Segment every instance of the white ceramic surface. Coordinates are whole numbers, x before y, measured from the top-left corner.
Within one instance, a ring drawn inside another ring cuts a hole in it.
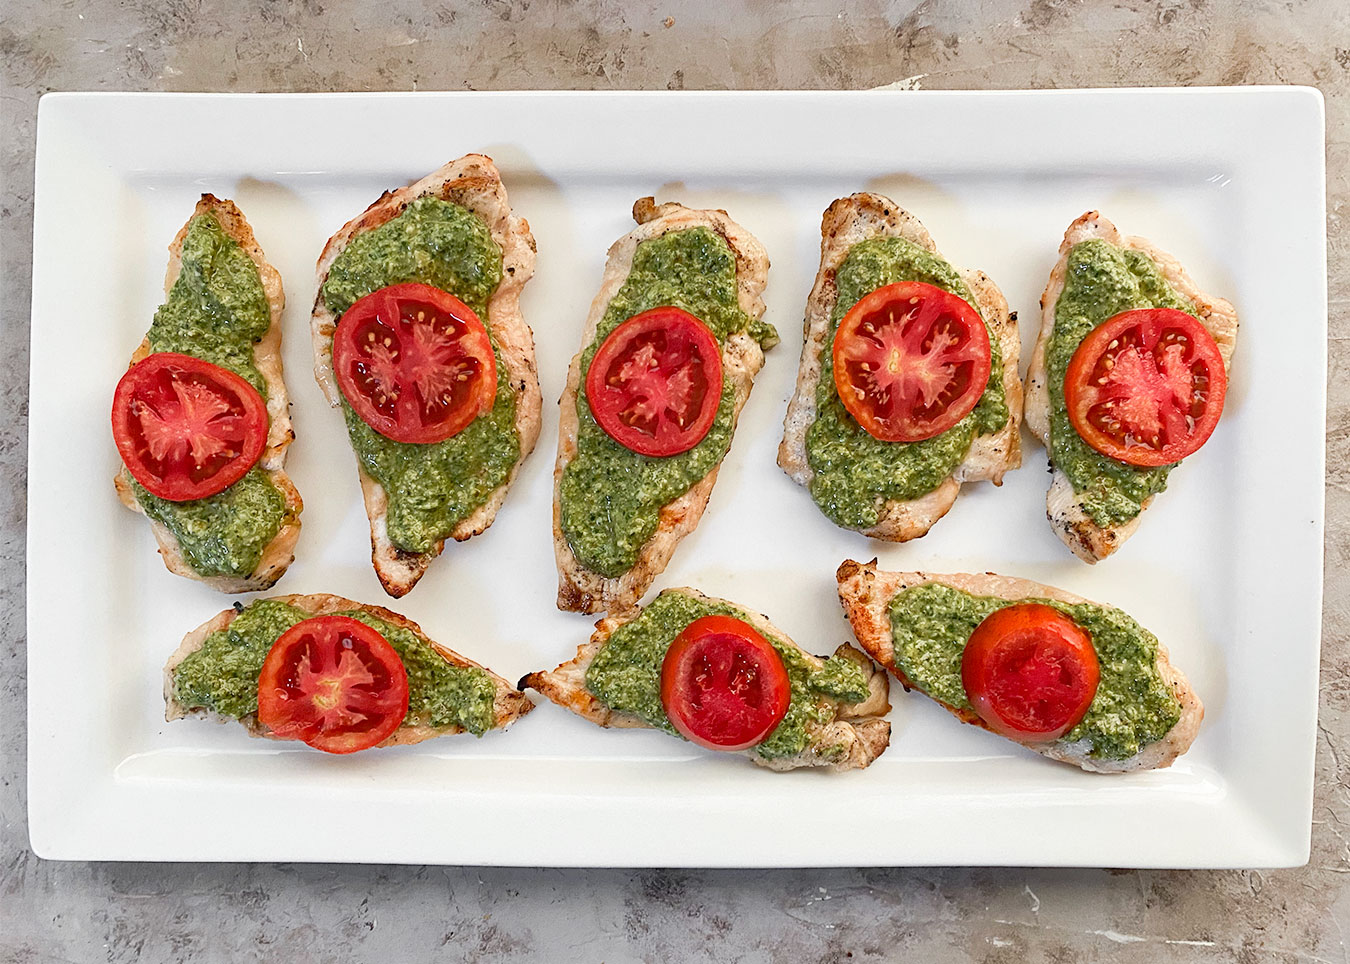
[[[77,859],[308,860],[623,866],[1002,864],[1199,867],[1299,865],[1308,855],[1320,616],[1326,312],[1322,99],[1307,87],[978,93],[853,92],[636,94],[50,95],[41,101],[37,156],[29,479],[29,811],[32,845],[40,856]],[[314,261],[327,237],[378,195],[470,150],[491,154],[539,245],[538,270],[521,303],[535,334],[545,405],[544,432],[492,530],[447,551],[410,595],[394,604],[433,636],[511,678],[564,661],[590,632],[589,619],[555,610],[550,501],[557,399],[610,243],[630,228],[629,206],[640,195],[724,208],[763,241],[773,262],[766,299],[784,342],[769,354],[703,521],[652,589],[688,584],[763,611],[805,647],[824,654],[851,635],[835,600],[833,570],[842,559],[878,557],[887,568],[995,571],[1037,579],[1126,609],[1159,636],[1207,704],[1196,746],[1171,769],[1119,778],[1086,775],[954,722],[934,704],[894,687],[891,748],[866,772],[774,774],[649,732],[604,732],[546,703],[509,731],[339,759],[194,720],[164,724],[160,668],[181,637],[232,600],[164,570],[144,520],[119,506],[110,483],[117,464],[106,421],[111,390],[161,300],[167,245],[203,190],[238,201],[287,286],[284,352],[298,438],[288,467],[306,502],[297,561],[276,592],[333,592],[382,605],[344,428],[311,379],[308,328]],[[864,188],[884,192],[921,218],[951,262],[986,270],[1022,317],[1024,367],[1039,316],[1037,301],[1066,224],[1091,207],[1180,257],[1202,288],[1233,300],[1243,321],[1226,416],[1205,450],[1176,472],[1131,542],[1096,568],[1074,560],[1044,522],[1044,452],[1024,434],[1025,464],[999,488],[975,484],[924,540],[894,547],[834,528],[773,462],[795,376],[802,309],[817,266],[819,215],[833,198]],[[348,815],[357,831],[332,833]]]

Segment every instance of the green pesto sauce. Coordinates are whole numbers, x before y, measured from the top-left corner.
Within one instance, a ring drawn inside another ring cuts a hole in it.
[[[225,628],[209,635],[200,649],[187,656],[173,672],[173,698],[188,708],[202,707],[239,720],[257,712],[258,677],[267,654],[282,633],[311,615],[280,601],[263,599],[250,604]],[[451,665],[416,634],[362,611],[340,612],[375,629],[395,648],[409,676],[409,709],[403,725],[459,726],[479,736],[493,726],[496,683],[484,669]]]
[[[605,339],[620,323],[641,312],[668,305],[679,307],[701,319],[722,344],[736,332],[748,332],[766,350],[779,341],[773,326],[753,320],[738,305],[735,256],[723,238],[705,226],[665,234],[638,244],[629,275],[598,324],[595,337],[582,353],[576,408],[578,418],[577,453],[565,469],[559,487],[561,529],[581,565],[610,578],[631,569],[643,544],[656,532],[661,507],[679,497],[717,465],[729,450],[733,432],[734,388],[727,378],[713,425],[706,436],[689,451],[669,457],[649,457],[630,451],[607,435],[594,421],[584,388],[591,359]]]
[[[224,491],[202,499],[178,502],[164,500],[147,491],[133,479],[132,486],[141,507],[149,517],[164,524],[174,535],[189,566],[200,575],[244,577],[255,571],[267,546],[287,521],[288,509],[285,497],[270,480],[265,471],[255,466],[243,477]]]
[[[358,234],[334,261],[321,291],[326,305],[339,318],[358,298],[389,285],[413,282],[427,284],[452,293],[476,312],[490,332],[497,363],[498,383],[494,407],[456,435],[441,442],[425,444],[402,443],[384,437],[360,419],[344,398],[343,409],[351,443],[362,468],[384,488],[388,496],[388,537],[398,549],[415,553],[429,552],[506,481],[521,451],[514,420],[518,395],[524,383],[513,384],[489,323],[487,304],[502,278],[502,253],[482,218],[462,206],[426,195],[411,202],[401,214],[377,228]]]
[[[270,328],[270,309],[256,264],[209,213],[192,218],[182,245],[180,273],[171,288],[166,301],[157,311],[148,335],[152,352],[175,352],[197,357],[232,371],[249,381],[267,400],[267,387],[254,362],[253,347]],[[286,499],[262,470],[255,468],[232,486],[208,498],[175,503],[155,497],[133,480],[133,489],[142,510],[174,532],[188,565],[201,575],[245,577],[254,571],[265,548],[286,521]]]
[[[956,295],[979,310],[979,305],[957,271],[941,257],[905,239],[881,236],[854,244],[836,272],[837,296],[821,361],[821,374],[816,390],[817,417],[808,428],[806,438],[807,457],[813,473],[809,491],[822,510],[832,521],[847,528],[864,529],[877,524],[882,505],[888,500],[912,500],[931,492],[962,462],[975,436],[995,433],[1005,425],[1009,416],[1003,385],[1003,367],[997,333],[989,329],[992,364],[987,388],[973,411],[957,425],[935,437],[911,443],[881,441],[869,435],[844,407],[834,383],[831,345],[840,320],[862,297],[885,285],[908,281],[926,282]]]
[[[668,648],[681,631],[694,620],[709,615],[726,615],[745,620],[749,614],[736,607],[674,591],[663,592],[633,620],[617,628],[593,659],[585,677],[588,690],[611,709],[634,714],[647,723],[674,735],[679,735],[664,712],[660,697],[661,669]],[[845,645],[819,669],[798,648],[771,635],[766,637],[782,659],[791,681],[790,706],[783,720],[756,749],[763,758],[770,759],[799,755],[812,744],[815,730],[836,720],[839,703],[859,703],[868,696],[867,676]]]
[[[163,305],[157,310],[148,335],[151,352],[173,352],[195,356],[243,376],[267,399],[266,384],[254,361],[254,345],[268,332],[271,322],[270,308],[255,261],[223,230],[214,216],[202,213],[191,220],[181,250],[181,269]]]
[[[1102,527],[1123,523],[1137,516],[1147,498],[1165,489],[1170,466],[1147,469],[1134,467],[1101,454],[1084,442],[1070,423],[1064,400],[1064,379],[1070,360],[1083,339],[1102,322],[1125,310],[1166,306],[1196,315],[1195,306],[1172,289],[1154,262],[1140,251],[1119,248],[1099,238],[1078,243],[1069,250],[1064,288],[1055,306],[1055,321],[1046,354],[1050,408],[1050,461],[1067,475],[1093,522]]]
[[[1180,705],[1157,670],[1158,640],[1121,610],[1087,603],[1073,605],[1038,599],[1010,601],[993,597],[976,596],[942,584],[927,584],[903,590],[889,604],[895,666],[918,688],[938,700],[961,709],[971,708],[961,680],[961,660],[967,640],[979,624],[992,612],[1018,602],[1039,602],[1065,613],[1091,636],[1100,664],[1100,685],[1085,717],[1058,742],[1067,743],[1088,740],[1092,757],[1117,760],[1133,756],[1145,745],[1162,738],[1180,719]]]

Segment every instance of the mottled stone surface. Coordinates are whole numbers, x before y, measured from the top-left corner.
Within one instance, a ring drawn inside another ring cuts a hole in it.
[[[476,0],[472,3],[335,0],[9,0],[0,6],[0,319],[13,349],[0,355],[0,902],[0,960],[375,960],[796,961],[1055,962],[1123,961],[1346,962],[1350,911],[1350,394],[1350,5],[1341,0],[968,0],[964,2],[734,2],[691,4],[586,0]],[[998,88],[1146,84],[1304,83],[1319,86],[1327,96],[1331,316],[1325,609],[1317,784],[1311,862],[1304,869],[1274,872],[1158,872],[946,870],[755,872],[603,872],[316,866],[79,865],[38,861],[26,847],[23,605],[27,331],[35,107],[45,90],[372,90],[544,87],[867,87],[916,76],[923,88]]]

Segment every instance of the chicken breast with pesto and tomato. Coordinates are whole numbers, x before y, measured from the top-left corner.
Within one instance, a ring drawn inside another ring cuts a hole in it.
[[[837,571],[839,599],[862,647],[909,689],[918,689],[960,719],[1015,741],[1047,757],[1098,773],[1121,773],[1168,766],[1193,744],[1205,711],[1199,699],[1157,638],[1124,612],[1039,583],[992,574],[945,574],[881,571],[876,564],[848,560]]]
[[[114,481],[121,502],[148,518],[167,569],[230,594],[270,588],[291,564],[300,529],[301,497],[283,468],[293,435],[280,355],[283,291],[279,273],[268,262],[242,211],[231,201],[204,194],[172,243],[165,285],[166,298],[114,392],[110,427],[123,464]]]
[[[1021,383],[1018,376],[1019,336],[1015,319],[998,287],[982,272],[956,268],[943,257],[919,220],[881,194],[860,193],[834,201],[822,216],[821,264],[806,307],[804,342],[796,390],[787,411],[777,462],[793,480],[806,487],[822,512],[834,523],[880,540],[905,541],[923,536],[953,505],[963,482],[987,480],[1000,485],[1005,472],[1020,465]]]
[[[779,341],[775,329],[762,321],[769,259],[758,240],[721,210],[695,210],[642,197],[632,207],[638,227],[611,245],[600,289],[591,307],[560,405],[559,447],[554,476],[554,546],[559,575],[558,608],[571,611],[620,613],[632,607],[667,564],[680,540],[697,526],[711,494],[719,466],[730,447],[737,420],[768,349]]]
[[[346,754],[373,747],[412,744],[443,735],[468,732],[477,736],[508,726],[533,708],[533,703],[498,675],[430,639],[416,623],[388,610],[326,593],[261,599],[226,610],[188,634],[164,666],[166,721],[195,717],[242,723],[251,736],[300,741],[327,753]]]
[[[519,297],[535,266],[535,245],[527,222],[513,214],[500,175],[489,157],[468,154],[405,188],[387,193],[329,240],[318,262],[318,289],[312,322],[316,377],[331,405],[342,409],[357,464],[371,535],[373,565],[385,591],[398,598],[411,590],[449,539],[465,540],[488,529],[539,432],[541,404],[532,334],[520,313]]]
[[[710,750],[740,753],[772,771],[821,766],[836,771],[866,768],[887,748],[890,732],[887,676],[860,652],[843,644],[828,659],[808,654],[761,614],[687,588],[665,590],[644,608],[599,621],[590,640],[579,647],[575,658],[552,671],[529,674],[518,685],[539,691],[551,701],[603,727],[656,728]]]
[[[1142,513],[1166,486],[1170,471],[1200,448],[1214,432],[1226,399],[1228,374],[1239,326],[1234,306],[1199,289],[1177,260],[1142,238],[1124,236],[1101,214],[1092,210],[1070,224],[1041,300],[1042,322],[1028,373],[1026,423],[1047,449],[1053,475],[1046,502],[1047,516],[1058,537],[1080,558],[1092,564],[1114,552],[1137,529]]]

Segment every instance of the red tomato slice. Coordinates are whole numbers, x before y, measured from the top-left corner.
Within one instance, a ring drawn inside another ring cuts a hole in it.
[[[333,339],[333,366],[342,393],[360,418],[378,433],[402,443],[434,443],[452,437],[494,406],[497,388],[496,362],[487,330],[472,309],[446,291],[424,284],[408,283],[382,288],[358,300],[342,316]]]
[[[394,648],[374,629],[350,617],[331,615],[306,619],[279,636],[262,665],[258,687],[258,719],[281,738],[298,739],[327,753],[351,753],[379,744],[395,732],[408,713],[409,693],[406,669]]]
[[[732,616],[705,616],[690,623],[671,644],[662,664],[661,691],[662,705],[675,728],[690,741],[707,748],[719,750],[741,750],[760,744],[781,722],[789,707],[791,692],[790,681],[780,656],[768,641],[750,625]]]
[[[590,409],[600,427],[620,444],[642,455],[664,457],[690,450],[706,436],[714,421],[723,388],[720,346],[710,329],[694,315],[670,305],[643,312],[622,323],[607,337],[591,361],[585,384]]]
[[[962,682],[976,713],[996,732],[1021,741],[1052,741],[1062,736],[1084,717],[1095,695],[1100,677],[1099,662],[1090,636],[1069,617],[1048,605],[1028,603],[999,609],[982,621],[965,645],[962,660]]]
[[[1067,411],[1071,424],[1088,445],[1110,458],[1143,468],[1174,464],[1199,449],[1214,431],[1225,403],[1227,376],[1222,357],[1213,336],[1196,317],[1181,311],[1167,308],[1135,309],[1113,316],[1093,330],[1078,346],[1066,371],[1064,388]]]
[[[976,407],[988,383],[992,362],[988,331],[979,313],[966,301],[938,287],[920,282],[902,282],[881,287],[859,300],[840,321],[832,345],[835,387],[846,409],[870,435],[882,441],[913,442],[933,437],[953,427]]]
[[[111,415],[114,440],[123,461],[131,475],[152,494],[174,502],[200,499],[219,493],[242,478],[260,458],[265,448],[269,422],[265,403],[257,390],[239,375],[198,358],[176,353],[153,353],[128,369],[116,386]]]

